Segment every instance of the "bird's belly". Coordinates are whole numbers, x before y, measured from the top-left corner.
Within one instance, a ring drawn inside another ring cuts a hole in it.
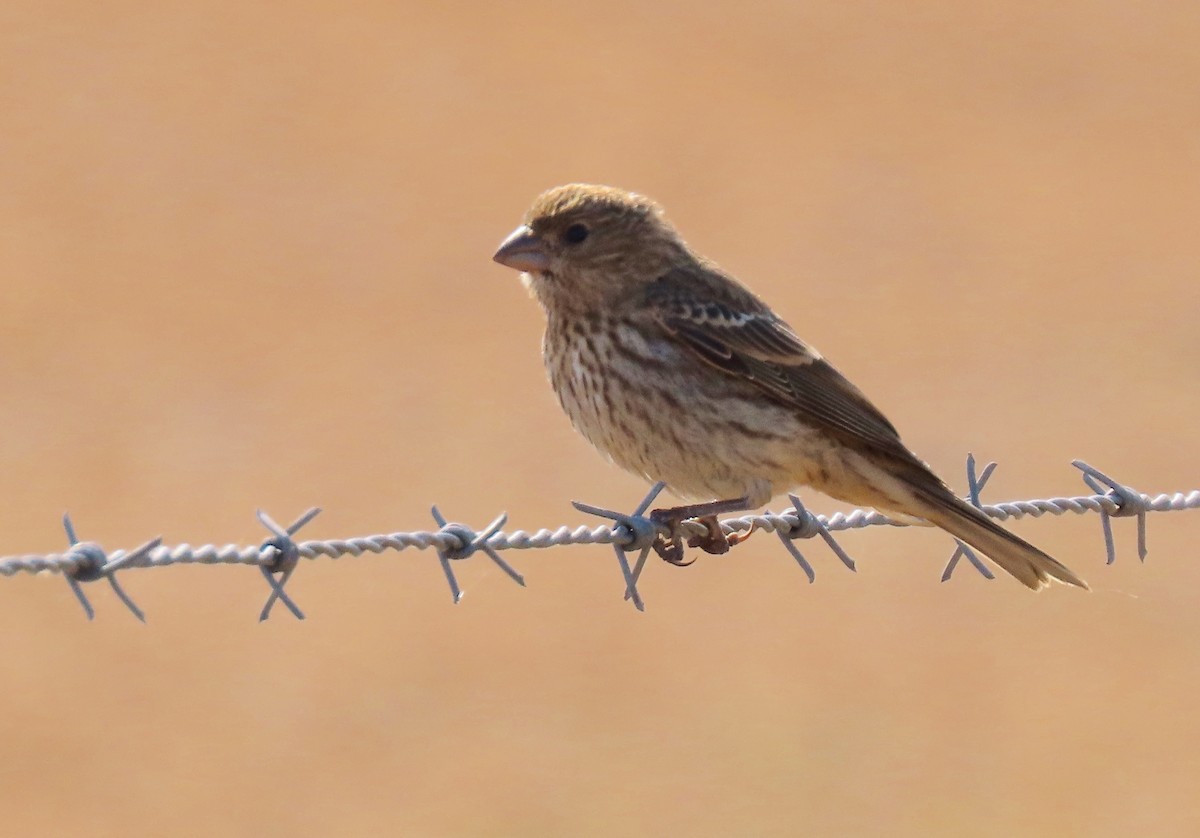
[[[766,399],[753,385],[707,367],[687,351],[668,342],[650,342],[630,329],[570,336],[557,347],[546,346],[546,363],[552,386],[575,428],[618,466],[653,481],[663,480],[682,497],[702,499],[749,496],[754,506],[765,504],[772,496],[799,485],[831,484],[843,471],[840,447],[800,421],[793,412]]]

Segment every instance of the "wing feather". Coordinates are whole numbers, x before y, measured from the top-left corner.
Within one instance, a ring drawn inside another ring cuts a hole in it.
[[[859,390],[793,332],[791,328],[754,295],[732,279],[707,268],[699,275],[674,271],[653,284],[646,300],[662,328],[702,359],[725,373],[745,378],[777,402],[791,408],[815,426],[839,438],[849,438],[894,454],[909,455],[893,425]]]

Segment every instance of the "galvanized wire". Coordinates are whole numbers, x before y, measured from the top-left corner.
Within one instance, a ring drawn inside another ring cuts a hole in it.
[[[0,557],[0,576],[9,577],[25,573],[63,573],[90,620],[95,615],[81,584],[105,579],[128,609],[141,621],[146,618],[116,581],[117,570],[159,568],[181,564],[243,564],[257,567],[272,589],[259,617],[265,620],[279,601],[299,620],[305,617],[284,588],[302,559],[336,558],[410,549],[436,551],[455,602],[463,596],[451,564],[482,552],[522,587],[525,579],[498,554],[503,551],[537,549],[586,544],[611,544],[621,567],[626,596],[640,610],[644,608],[636,583],[660,529],[645,513],[663,487],[660,483],[628,514],[576,502],[576,509],[614,521],[612,525],[561,527],[552,529],[502,531],[507,516],[501,514],[479,533],[462,523],[447,522],[435,506],[431,512],[440,529],[394,533],[342,539],[295,541],[292,537],[321,511],[311,508],[285,529],[260,510],[257,517],[272,536],[259,545],[162,545],[160,536],[132,550],[105,551],[93,542],[79,542],[69,516],[63,520],[70,547],[66,552]],[[982,504],[978,497],[996,465],[991,462],[977,475],[973,456],[966,461],[970,500],[991,517],[999,519],[1096,513],[1100,514],[1109,565],[1116,557],[1111,525],[1112,517],[1138,517],[1138,558],[1146,556],[1146,513],[1200,509],[1200,490],[1152,495],[1141,493],[1081,461],[1073,461],[1094,494]],[[873,510],[861,509],[824,516],[809,512],[794,495],[791,509],[724,519],[719,523],[726,534],[760,530],[775,533],[812,582],[816,573],[794,543],[797,539],[821,537],[842,563],[853,571],[855,564],[831,533],[874,526],[907,526]],[[992,573],[966,544],[959,542],[941,578],[948,579],[962,555],[989,579]],[[706,531],[700,524],[685,521],[681,526],[682,536],[701,535]],[[625,555],[637,551],[638,559],[631,568]]]

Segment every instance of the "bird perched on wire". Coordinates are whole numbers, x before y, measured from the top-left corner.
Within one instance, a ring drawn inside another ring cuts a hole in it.
[[[518,228],[498,247],[494,260],[519,272],[547,317],[542,353],[554,391],[576,429],[616,464],[651,481],[665,481],[676,495],[706,501],[652,512],[652,518],[671,534],[655,546],[662,558],[682,564],[679,523],[695,518],[706,526],[707,535],[689,542],[710,552],[725,552],[730,542],[717,523],[715,514],[759,508],[773,497],[803,484],[855,505],[870,506],[897,517],[927,520],[977,549],[1025,585],[1036,590],[1055,580],[1086,589],[1086,583],[1058,561],[1005,529],[953,493],[902,441],[894,426],[871,402],[752,292],[712,262],[693,252],[655,203],[642,196],[611,187],[573,184],[551,189],[538,197]]]

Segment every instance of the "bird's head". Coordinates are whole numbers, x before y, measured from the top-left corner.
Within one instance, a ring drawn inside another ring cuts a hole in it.
[[[639,286],[649,283],[689,256],[688,249],[656,203],[640,195],[605,186],[570,184],[549,190],[538,197],[526,215],[524,223],[505,239],[493,257],[496,262],[524,273],[532,292],[547,307],[567,305],[575,307],[605,306],[631,297]]]

